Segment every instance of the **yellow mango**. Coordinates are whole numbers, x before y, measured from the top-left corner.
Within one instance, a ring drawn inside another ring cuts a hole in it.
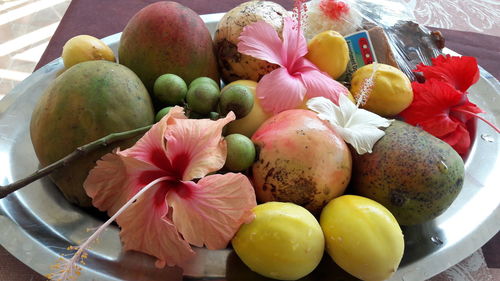
[[[295,280],[307,275],[314,270],[321,260],[324,250],[324,237],[320,225],[314,216],[303,207],[291,203],[275,202],[270,202],[256,206],[253,210],[255,217],[251,223],[243,225],[232,240],[232,245],[240,259],[252,270],[266,277],[282,280]]]
[[[231,122],[227,126],[227,134],[241,134],[246,136],[250,138],[253,134],[265,120],[272,116],[272,114],[265,112],[261,106],[259,101],[256,95],[256,90],[257,82],[250,80],[237,80],[225,86],[221,91],[222,92],[229,87],[233,85],[242,85],[248,87],[251,91],[254,97],[254,104],[249,114],[242,118]]]
[[[338,79],[346,70],[349,59],[349,50],[346,41],[342,35],[337,32],[332,30],[328,30],[318,34],[311,39],[308,44],[308,51],[306,58],[316,65],[320,70],[326,72],[334,79]]]
[[[92,36],[86,35],[78,35],[68,40],[63,47],[62,56],[63,61],[66,68],[69,68],[74,65],[85,61],[96,60],[105,60],[114,62],[115,58],[114,54],[110,47],[100,40]]]
[[[330,201],[321,213],[320,222],[325,238],[327,251],[334,261],[343,269],[355,277],[365,281],[382,281],[390,278],[397,269],[402,258],[404,250],[404,241],[401,229],[393,215],[383,206],[375,201],[364,197],[353,195],[344,195]]]
[[[410,80],[401,70],[389,65],[378,63],[374,77],[374,84],[368,92],[367,102],[360,107],[385,117],[390,117],[398,114],[409,106],[413,100],[413,93]],[[359,98],[364,82],[373,74],[374,64],[369,64],[358,69],[353,75],[351,82],[351,93],[356,100]]]

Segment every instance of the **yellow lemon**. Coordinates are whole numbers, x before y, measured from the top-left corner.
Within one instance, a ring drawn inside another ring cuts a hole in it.
[[[329,74],[334,79],[338,79],[346,70],[349,59],[349,50],[346,41],[342,35],[337,32],[332,30],[328,30],[318,34],[311,39],[308,44],[308,51],[306,58],[312,62],[321,70]]]
[[[392,66],[384,64],[378,63],[374,77],[374,84],[367,92],[367,102],[360,107],[373,112],[382,116],[390,117],[398,114],[410,105],[413,99],[413,93],[410,80],[402,71]],[[358,69],[353,75],[351,82],[351,92],[357,101],[358,98],[365,82],[373,73],[374,64],[369,64]]]
[[[291,203],[275,202],[270,202],[256,206],[253,210],[255,217],[251,223],[243,225],[232,240],[232,245],[240,259],[252,270],[266,277],[282,280],[295,280],[307,275],[314,270],[322,258],[324,250],[324,237],[320,225],[314,216],[303,207]]]
[[[362,280],[369,281],[380,281],[388,279],[397,270],[404,251],[404,241],[401,229],[393,215],[383,206],[375,201],[364,197],[353,195],[345,195],[330,201],[321,213],[320,222],[326,241],[326,247],[327,251],[334,261],[347,272]]]
[[[227,126],[227,134],[241,134],[246,136],[250,138],[253,134],[265,120],[272,116],[272,114],[265,112],[261,106],[259,101],[256,97],[256,90],[257,82],[250,80],[237,80],[225,86],[221,91],[232,85],[242,85],[248,87],[251,91],[253,95],[254,99],[254,104],[251,111],[244,117],[240,119],[230,122]]]
[[[62,56],[63,61],[66,68],[69,68],[74,65],[81,62],[92,60],[102,60],[115,61],[115,57],[113,52],[110,47],[100,40],[92,36],[86,35],[78,35],[68,40],[63,47]]]

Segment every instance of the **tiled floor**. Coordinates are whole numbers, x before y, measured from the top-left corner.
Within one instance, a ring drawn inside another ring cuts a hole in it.
[[[36,64],[39,60],[45,49],[51,37],[55,31],[71,0],[0,0],[0,99],[6,94],[18,83],[31,74]]]

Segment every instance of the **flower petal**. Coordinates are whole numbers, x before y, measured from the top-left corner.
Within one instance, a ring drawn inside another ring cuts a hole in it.
[[[307,106],[312,110],[318,113],[319,118],[328,122],[333,129],[340,134],[345,141],[354,147],[358,154],[363,154],[367,152],[371,153],[373,146],[381,137],[385,135],[384,131],[380,130],[379,127],[387,127],[391,124],[392,120],[388,120],[364,109],[358,109],[345,95],[341,95],[339,99],[340,106],[335,105],[332,101],[323,97],[312,98],[307,102]]]
[[[446,55],[441,55],[432,59],[433,66],[428,66],[421,64],[417,65],[416,72],[422,72],[426,80],[433,79],[449,83],[461,92],[465,92],[468,88],[479,80],[479,69],[475,57],[461,56],[462,57]]]
[[[282,111],[295,108],[300,105],[304,98],[306,91],[306,89],[300,78],[289,74],[287,68],[278,68],[267,74],[259,81],[256,90],[256,94],[264,111],[277,114]]]
[[[107,211],[109,215],[112,215],[146,184],[141,184],[140,178],[143,173],[151,171],[152,172],[159,170],[152,165],[129,157],[122,156],[118,153],[107,153],[102,159],[97,161],[97,165],[91,170],[83,185],[87,195],[93,199],[92,202],[95,207],[102,211]]]
[[[442,137],[456,130],[458,120],[450,118],[450,109],[457,104],[463,99],[463,95],[446,82],[431,79],[422,84],[415,82],[412,83],[414,98],[410,106],[400,113],[406,122],[412,125],[420,127],[431,134],[437,137]]]
[[[181,237],[176,228],[168,218],[167,213],[170,211],[164,199],[165,195],[160,184],[148,190],[117,218],[117,222],[121,228],[120,236],[124,246],[124,250],[136,250],[154,256],[158,259],[156,263],[157,267],[161,268],[168,264],[170,266],[183,264],[195,254],[188,243]],[[163,196],[163,201],[157,200]]]
[[[363,109],[358,109],[352,118],[349,126],[341,129],[337,129],[346,142],[352,145],[356,150],[358,154],[371,153],[374,145],[377,141],[385,135],[385,132],[378,128],[383,127],[389,127],[393,120],[388,120],[378,115]]]
[[[179,231],[188,242],[199,247],[206,245],[208,249],[220,249],[225,248],[241,225],[253,219],[253,214],[251,211],[256,205],[255,192],[250,182],[247,177],[241,174],[228,173],[223,175],[219,174],[208,176],[202,179],[198,183],[190,182],[184,182],[185,188],[190,188],[189,197],[176,192],[169,192],[167,196],[167,201],[173,210],[173,221]]]
[[[307,90],[306,96],[309,98],[318,97],[322,96],[329,99],[336,104],[338,104],[338,100],[340,95],[349,95],[349,90],[345,86],[318,70],[306,66],[308,62],[305,58],[304,61],[305,68],[304,66],[300,72],[301,78]]]
[[[167,127],[177,119],[187,119],[183,112],[183,107],[176,106],[170,110],[168,114],[165,116],[148,131],[134,146],[126,150],[122,151],[122,155],[132,157],[168,171],[170,168],[170,164],[165,154],[165,142],[164,135]]]
[[[281,52],[282,42],[275,29],[268,23],[264,21],[258,21],[244,27],[239,37],[239,41],[237,45],[239,52],[256,58],[268,61],[268,62],[284,66],[284,63],[281,56]]]
[[[461,121],[465,123],[465,122],[474,117],[474,114],[480,113],[484,113],[484,111],[476,105],[470,102],[466,95],[462,98],[462,102],[458,105],[451,108],[451,110],[450,115],[455,117],[459,119]]]
[[[297,60],[301,59],[308,53],[307,45],[306,41],[301,29],[299,29],[298,24],[295,20],[289,17],[284,18],[283,31],[283,42],[281,52],[281,56],[283,59],[283,64],[286,68],[291,69]]]
[[[469,149],[471,142],[469,131],[466,128],[464,124],[460,123],[458,123],[456,130],[445,136],[444,136],[440,138],[454,148],[460,155],[465,155]]]
[[[224,126],[235,119],[234,113],[230,112],[225,118],[214,121],[207,119],[176,119],[167,129],[165,133],[165,137],[167,141],[167,156],[172,166],[179,178],[185,181],[203,177],[209,173],[216,171],[222,168],[226,160],[227,148],[221,134]]]
[[[337,124],[344,123],[343,119],[344,119],[343,115],[338,106],[336,106],[333,102],[326,98],[322,97],[316,97],[308,100],[306,104],[309,109],[316,112],[319,118],[326,121],[330,122],[332,124]]]

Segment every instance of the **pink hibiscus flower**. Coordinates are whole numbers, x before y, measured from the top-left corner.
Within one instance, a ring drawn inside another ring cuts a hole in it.
[[[222,168],[226,158],[226,144],[221,135],[222,127],[236,118],[232,112],[226,118],[215,121],[204,119],[200,120],[186,119],[181,107],[174,107],[161,121],[156,124],[131,148],[105,155],[90,173],[84,184],[85,191],[93,200],[93,205],[100,210],[109,212],[113,217],[79,248],[79,252],[73,258],[67,271],[75,270],[73,263],[78,260],[89,243],[107,225],[115,218],[121,229],[120,236],[126,250],[135,250],[157,257],[156,267],[181,265],[195,254],[190,245],[215,249],[225,248],[241,225],[253,219],[252,208],[257,205],[254,190],[246,175],[232,173],[207,175]]]
[[[244,54],[276,64],[280,67],[263,76],[257,85],[256,94],[264,110],[269,112],[276,113],[289,109],[295,108],[302,104],[305,98],[310,98],[322,96],[331,100],[338,105],[338,94],[348,94],[348,89],[321,71],[312,63],[304,57],[308,52],[305,38],[298,23],[291,18],[285,18],[282,35],[283,42],[273,27],[264,21],[259,21],[245,27],[239,38],[238,51]]]

